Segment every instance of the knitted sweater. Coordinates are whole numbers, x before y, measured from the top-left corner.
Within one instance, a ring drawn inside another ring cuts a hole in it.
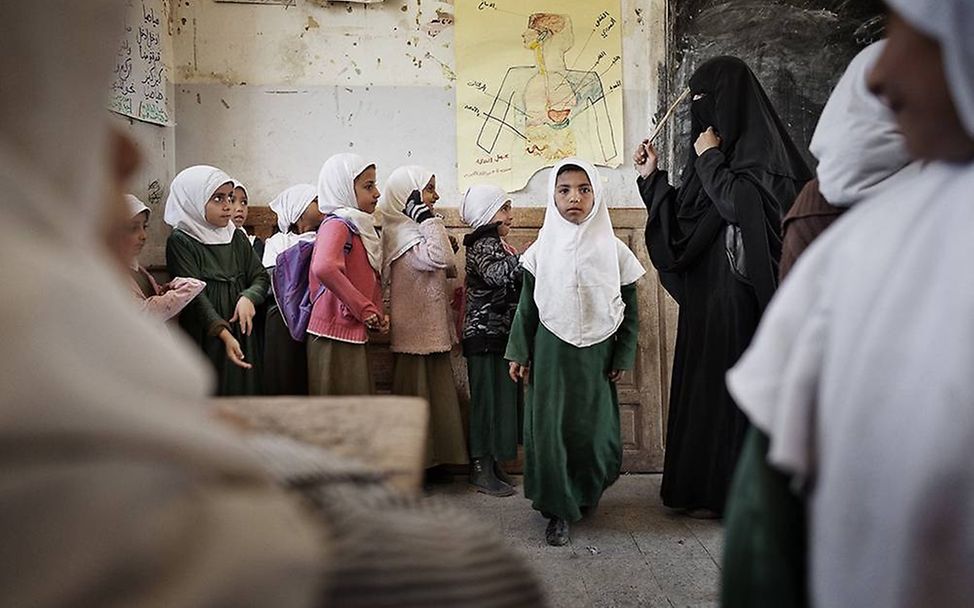
[[[391,346],[392,352],[424,355],[450,351],[457,342],[457,338],[451,305],[452,296],[447,277],[455,273],[455,260],[447,231],[441,218],[433,218],[422,222],[419,227],[424,240],[391,263],[390,270]]]
[[[495,353],[503,354],[506,348],[512,322],[520,296],[522,269],[519,263],[519,256],[503,242],[497,231],[498,224],[494,223],[482,227],[465,236],[463,242],[466,249],[466,308],[462,333],[464,354]]]
[[[315,301],[308,326],[308,333],[351,343],[367,343],[368,335],[364,320],[373,315],[381,315],[382,297],[379,276],[370,264],[362,239],[341,220],[327,220],[319,227],[309,271],[309,292],[315,295],[323,284],[326,288],[323,294]],[[345,248],[351,231],[351,250],[346,255]]]

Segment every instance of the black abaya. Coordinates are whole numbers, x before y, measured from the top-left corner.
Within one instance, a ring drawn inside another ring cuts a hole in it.
[[[711,125],[722,139],[719,149],[710,149],[698,158],[692,151],[683,175],[683,185],[675,190],[662,170],[637,183],[650,215],[645,233],[650,256],[664,286],[680,306],[670,397],[662,492],[663,504],[675,508],[705,508],[722,514],[731,479],[748,423],[727,392],[724,377],[746,348],[777,285],[777,265],[781,250],[780,223],[785,210],[811,175],[754,76],[738,59],[722,57],[705,63],[691,78],[693,139]],[[728,224],[739,225],[745,252],[747,280],[734,276],[724,242]]]

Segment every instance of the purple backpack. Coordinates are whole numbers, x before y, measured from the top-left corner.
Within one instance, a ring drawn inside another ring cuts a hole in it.
[[[284,322],[291,336],[296,341],[304,343],[313,305],[326,289],[322,284],[312,298],[309,283],[310,265],[315,243],[302,241],[279,254],[271,276],[274,296]],[[356,232],[353,226],[338,216],[327,216],[321,225],[332,219],[337,219],[347,226],[348,234],[344,249],[345,256],[352,250],[352,237]]]

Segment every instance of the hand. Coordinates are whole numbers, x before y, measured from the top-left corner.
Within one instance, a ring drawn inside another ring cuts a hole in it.
[[[253,303],[245,296],[241,296],[238,300],[233,315],[230,320],[230,324],[239,321],[242,333],[245,335],[250,335],[253,328],[253,319],[257,313]]]
[[[379,333],[384,335],[389,333],[391,326],[391,321],[389,315],[383,315],[381,323],[379,327]]]
[[[199,294],[205,287],[205,282],[192,278],[177,277],[162,287],[163,294],[169,291],[175,291],[183,295]]]
[[[224,342],[226,355],[229,360],[235,365],[244,369],[251,369],[252,365],[246,362],[244,354],[239,343],[228,330],[224,328],[219,335],[220,339]]]
[[[421,194],[418,190],[414,190],[408,198],[402,212],[416,222],[421,223],[426,220],[434,217],[433,213],[427,205],[423,203]]]
[[[634,153],[633,158],[637,172],[644,178],[650,177],[658,169],[658,154],[654,146],[648,140],[644,140],[639,145]]]
[[[509,375],[516,384],[520,380],[524,381],[525,385],[527,385],[529,381],[530,366],[511,361],[509,364]]]
[[[694,144],[694,148],[697,155],[700,156],[708,150],[719,147],[722,141],[712,127],[708,127],[707,130],[701,133]]]
[[[624,373],[624,370],[612,370],[608,373],[608,377],[611,383],[615,383],[619,381]]]

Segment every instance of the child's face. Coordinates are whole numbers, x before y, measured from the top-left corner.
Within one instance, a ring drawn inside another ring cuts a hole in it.
[[[500,222],[498,229],[498,234],[502,237],[507,236],[510,232],[513,222],[513,216],[512,203],[508,199],[494,215],[490,221],[490,223],[495,223]]]
[[[126,251],[128,259],[133,260],[137,258],[141,253],[145,245],[147,239],[148,219],[148,211],[143,211],[130,220],[126,234]]]
[[[317,196],[306,209],[296,223],[297,225],[299,235],[300,234],[317,230],[325,216],[320,211]]]
[[[237,187],[231,192],[232,221],[237,228],[242,228],[245,223],[248,216],[248,208],[249,200],[246,192],[243,188]]]
[[[556,180],[554,199],[560,215],[568,221],[575,224],[580,224],[587,218],[594,206],[594,191],[586,172],[579,170],[568,170],[560,174]]]
[[[231,221],[232,211],[231,194],[233,190],[233,184],[228,182],[215,191],[205,205],[204,214],[205,220],[214,227],[223,228],[227,226]]]
[[[376,170],[375,166],[370,166],[358,176],[354,179],[354,186],[358,208],[362,211],[369,214],[373,213],[381,194],[376,183]]]
[[[436,179],[433,175],[430,180],[421,192],[422,202],[432,209],[436,203],[440,198],[436,190]]]
[[[893,112],[905,138],[906,146],[914,158],[929,160],[943,160],[951,162],[967,162],[974,158],[974,139],[966,133],[949,88],[940,44],[912,26],[895,12],[891,12],[887,25],[887,43],[868,76],[867,83],[871,91],[886,102]]]

